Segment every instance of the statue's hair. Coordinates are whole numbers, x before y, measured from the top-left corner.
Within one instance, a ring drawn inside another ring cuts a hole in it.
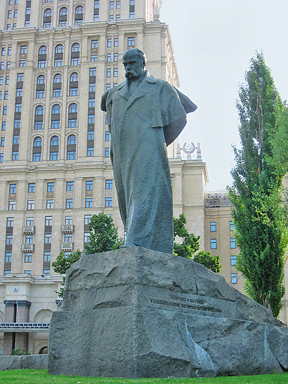
[[[125,52],[124,52],[123,56],[124,56],[126,52],[131,51],[131,50],[134,51],[143,62],[144,68],[146,65],[146,58],[145,53],[138,48],[130,48],[130,49]]]

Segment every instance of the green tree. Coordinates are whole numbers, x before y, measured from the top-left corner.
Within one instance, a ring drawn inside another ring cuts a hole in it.
[[[284,294],[283,280],[284,258],[288,238],[286,214],[281,194],[283,178],[288,168],[280,165],[281,161],[275,161],[275,153],[277,153],[277,141],[279,128],[285,107],[282,102],[275,86],[269,69],[266,65],[263,54],[256,53],[256,57],[251,59],[250,69],[246,72],[245,83],[240,86],[239,95],[237,106],[240,122],[239,131],[242,147],[234,150],[236,165],[232,170],[233,184],[228,189],[230,199],[233,205],[232,212],[236,230],[235,235],[237,244],[241,250],[237,258],[237,268],[246,279],[245,288],[247,294],[259,303],[272,310],[275,317],[279,315],[282,306],[281,300]]]
[[[87,254],[93,254],[118,249],[123,243],[122,239],[118,239],[118,228],[114,226],[113,218],[108,216],[102,212],[97,215],[93,215],[89,224],[88,225],[88,229],[90,233],[88,244],[83,245]]]
[[[192,259],[193,254],[199,250],[200,246],[199,244],[200,236],[196,237],[192,232],[190,235],[185,227],[186,221],[187,223],[186,218],[184,214],[181,214],[178,219],[174,217],[174,254],[179,256],[188,258]],[[182,244],[179,244],[175,242],[175,240],[176,236],[177,236],[183,239]]]
[[[204,251],[200,251],[193,257],[193,261],[202,264],[208,269],[216,273],[220,273],[222,267],[220,263],[220,256],[214,256],[209,252]]]
[[[82,257],[83,253],[83,252],[78,249],[77,250],[77,251],[67,256],[64,255],[64,252],[61,252],[57,257],[55,262],[52,262],[52,267],[54,271],[54,272],[58,273],[62,275],[65,275],[67,270],[71,267],[71,265],[77,261]],[[59,292],[56,292],[60,298],[63,298],[64,287],[65,281],[65,277],[63,277],[63,279]]]
[[[88,229],[90,233],[88,244],[84,244],[85,252],[87,254],[92,254],[118,249],[123,243],[122,239],[118,239],[118,229],[114,225],[113,218],[108,216],[102,212],[97,215],[93,215],[89,224],[88,225]],[[67,256],[65,256],[63,251],[57,257],[55,262],[52,262],[52,266],[54,271],[62,275],[65,275],[67,271],[71,266],[74,263],[79,260],[82,256],[83,252],[77,249],[77,251]],[[65,278],[64,276],[61,284],[60,291],[57,293],[59,297],[63,297],[64,286],[65,282]]]
[[[184,214],[180,214],[179,218],[174,218],[174,254],[178,256],[189,258],[198,263],[203,264],[207,268],[213,271],[213,272],[220,273],[221,266],[220,263],[220,256],[212,256],[211,252],[200,251],[195,256],[195,254],[200,248],[199,239],[200,241],[200,236],[196,237],[192,232],[190,235],[185,226],[187,222]],[[176,243],[175,240],[176,236],[182,238],[182,243],[180,244]]]

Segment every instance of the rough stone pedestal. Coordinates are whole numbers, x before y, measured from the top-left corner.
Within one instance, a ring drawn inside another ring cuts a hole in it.
[[[271,312],[228,285],[223,278],[191,260],[171,255],[136,247],[92,255],[85,256],[71,267],[67,274],[62,311],[53,313],[50,325],[48,372],[55,374],[116,377],[185,377],[256,374],[288,371],[288,329],[273,317]]]

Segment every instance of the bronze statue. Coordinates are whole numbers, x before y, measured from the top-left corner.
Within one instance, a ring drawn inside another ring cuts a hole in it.
[[[136,48],[125,52],[123,56],[123,63],[126,73],[126,81],[105,93],[102,97],[101,104],[101,109],[107,112],[109,130],[111,134],[111,156],[120,212],[126,234],[124,247],[140,246],[145,248],[168,253],[173,253],[173,210],[171,180],[166,148],[170,144],[177,138],[186,124],[186,113],[194,111],[197,107],[188,98],[165,81],[152,77],[145,69],[145,56],[143,52]]]

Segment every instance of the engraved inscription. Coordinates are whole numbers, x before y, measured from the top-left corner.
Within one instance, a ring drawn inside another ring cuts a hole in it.
[[[150,298],[150,303],[153,304],[157,304],[175,307],[200,311],[204,311],[217,313],[221,313],[224,312],[220,309],[209,306],[204,305],[207,304],[205,301],[186,298],[170,295],[170,299],[174,300],[178,300],[182,302],[181,303],[169,301],[167,300],[154,299]],[[195,305],[191,304],[190,303],[195,303],[193,304]]]

